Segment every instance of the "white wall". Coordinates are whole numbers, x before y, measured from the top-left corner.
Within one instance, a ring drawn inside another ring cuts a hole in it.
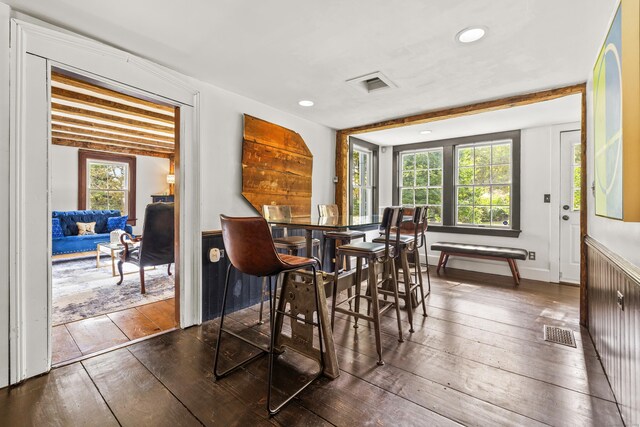
[[[241,194],[242,188],[242,170],[243,112],[299,132],[313,155],[312,194],[312,212],[316,212],[316,205],[320,203],[334,203],[334,185],[332,179],[335,174],[335,131],[329,128],[281,111],[250,99],[202,82],[193,80],[193,84],[201,91],[201,181],[202,213],[201,222],[203,230],[220,229],[219,214],[243,216],[257,215],[257,213]]]
[[[554,253],[554,245],[558,244],[557,225],[551,221],[559,221],[556,214],[559,196],[559,148],[553,145],[559,143],[559,129],[570,128],[579,129],[580,124],[577,123],[565,126],[547,126],[521,130],[521,212],[520,217],[522,233],[517,238],[432,232],[428,231],[427,236],[429,244],[441,241],[516,247],[536,252],[536,260],[517,261],[522,277],[536,280],[557,281],[557,271],[554,272],[553,264],[559,260],[550,258],[550,253]],[[511,276],[508,265],[504,262],[476,259],[452,257],[447,265],[456,268]],[[380,198],[380,206],[392,205],[392,191],[385,192],[386,198]],[[433,265],[437,264],[439,252],[429,250],[429,262]],[[390,172],[393,161],[392,157],[386,160],[385,170]],[[542,202],[544,194],[551,194],[552,204]],[[383,179],[381,167],[381,179],[391,183],[391,173]]]
[[[78,206],[78,148],[52,145],[50,150],[51,174],[51,202],[52,210],[77,210]],[[169,189],[166,180],[166,176],[169,172],[169,159],[144,156],[136,156],[136,213],[138,221],[134,227],[134,233],[141,234],[146,204],[151,203],[151,194],[162,194]]]

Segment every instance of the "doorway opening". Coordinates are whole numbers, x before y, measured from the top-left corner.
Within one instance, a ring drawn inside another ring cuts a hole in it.
[[[179,222],[179,210],[174,208],[177,164],[179,160],[179,108],[129,94],[120,88],[95,81],[60,68],[53,68],[50,81],[50,149],[52,245],[51,269],[52,365],[60,365],[117,346],[174,329],[177,325],[177,275],[172,273],[172,265],[179,257],[179,247],[175,227]],[[166,221],[167,215],[173,216],[173,221]]]

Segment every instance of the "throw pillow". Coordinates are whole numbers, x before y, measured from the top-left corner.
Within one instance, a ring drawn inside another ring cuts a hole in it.
[[[116,230],[124,230],[128,219],[128,215],[123,215],[125,216],[115,217],[109,217],[107,220],[107,231],[110,232]]]
[[[61,226],[59,218],[52,218],[52,238],[60,238],[64,237],[64,234],[62,229]]]
[[[95,226],[96,222],[85,223],[77,222],[76,224],[78,228],[78,235],[91,235],[96,234],[95,231]]]

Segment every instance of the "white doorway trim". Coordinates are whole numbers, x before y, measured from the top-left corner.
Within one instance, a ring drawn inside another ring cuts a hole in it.
[[[181,108],[180,138],[180,161],[177,195],[180,212],[180,326],[185,327],[201,323],[201,263],[199,131],[199,92],[189,85],[185,78],[165,68],[106,45],[65,31],[47,28],[12,18],[11,30],[10,168],[9,229],[9,380],[12,384],[49,370],[51,365],[51,288],[50,265],[36,267],[47,283],[33,283],[34,264],[29,259],[27,236],[30,225],[25,219],[29,197],[26,190],[32,171],[25,154],[37,147],[28,146],[27,129],[30,124],[27,119],[27,57],[39,57],[47,61],[47,74],[51,65],[72,69],[106,80]],[[38,229],[48,230],[46,249],[51,255],[50,241],[51,237],[50,204],[48,200],[37,205],[37,211],[29,216]],[[46,157],[50,138],[44,138],[40,147]],[[50,175],[46,191],[50,193]],[[36,308],[31,306],[35,295]],[[41,298],[44,291],[47,299]]]
[[[551,202],[549,212],[549,281],[559,284],[560,278],[560,225],[559,220],[561,212],[561,133],[563,132],[581,129],[581,122],[570,123],[552,126],[551,131],[550,164],[551,180],[552,185],[551,192]]]

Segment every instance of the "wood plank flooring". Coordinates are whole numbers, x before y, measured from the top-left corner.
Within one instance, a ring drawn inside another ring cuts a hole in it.
[[[5,425],[165,425],[302,425],[306,426],[413,425],[459,425],[498,426],[502,425],[623,426],[622,420],[587,331],[578,326],[579,288],[523,280],[518,288],[503,277],[451,270],[432,278],[432,294],[427,299],[427,317],[423,317],[419,306],[414,313],[415,332],[410,335],[404,309],[402,313],[405,342],[398,342],[395,312],[389,311],[382,320],[382,343],[385,366],[377,366],[373,328],[362,321],[357,330],[346,316],[337,315],[334,333],[341,373],[337,380],[319,379],[274,417],[269,418],[265,409],[267,362],[264,357],[221,380],[214,381],[212,368],[218,321],[166,334],[60,368],[17,386],[0,390],[0,424]],[[542,341],[542,327],[545,323],[574,329],[578,348],[567,347]],[[257,306],[229,316],[229,327],[238,328],[252,327],[254,336],[266,337],[269,325],[257,325]],[[130,327],[129,321],[115,317],[112,322],[125,337],[145,333],[150,325]],[[221,354],[223,361],[239,356],[248,349],[238,346]],[[139,313],[159,327],[152,306]],[[55,333],[59,342],[70,342],[63,330]],[[295,384],[301,379],[293,376],[287,380]]]
[[[174,298],[156,302],[78,321],[52,327],[52,363],[55,365],[103,350],[141,338],[174,328]]]

